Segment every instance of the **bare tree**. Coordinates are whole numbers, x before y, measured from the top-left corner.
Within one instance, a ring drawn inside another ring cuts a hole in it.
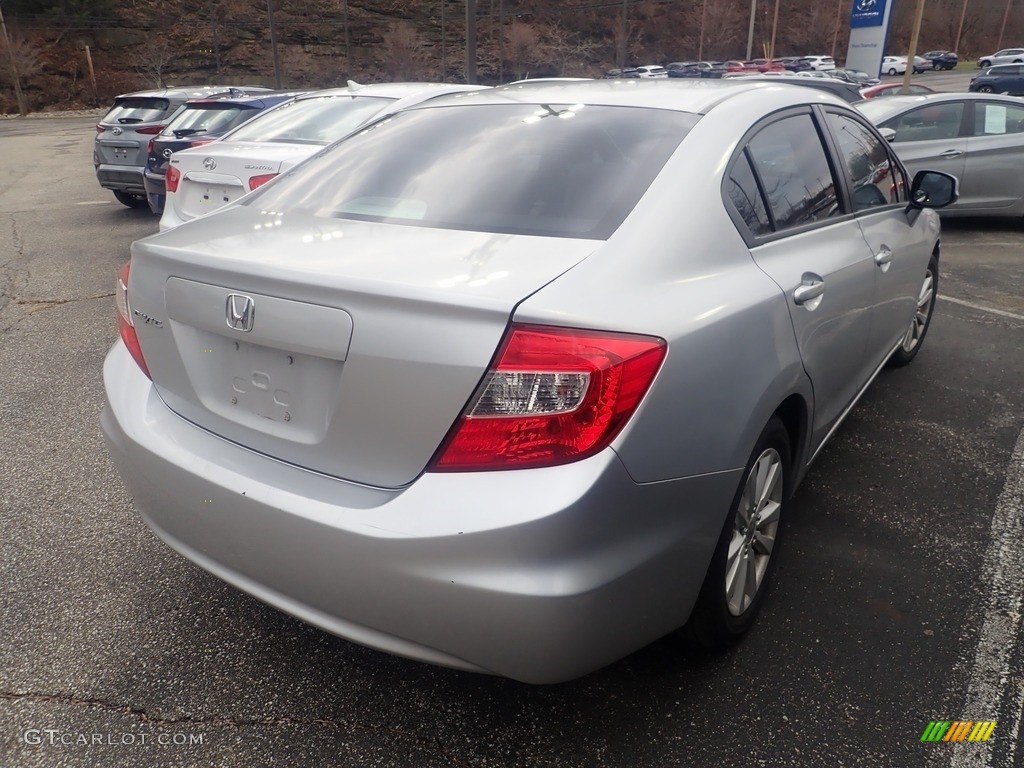
[[[586,62],[594,57],[597,47],[594,41],[586,39],[577,31],[570,30],[558,23],[548,28],[546,35],[546,47],[552,60],[557,63],[559,75],[564,76],[571,65],[576,65],[580,70]]]
[[[166,83],[165,78],[177,56],[176,50],[166,38],[157,38],[141,47],[131,59],[131,63],[134,69],[156,87],[165,87]]]
[[[506,32],[506,60],[512,67],[516,73],[516,79],[523,79],[530,67],[541,60],[543,51],[539,35],[534,27],[528,23],[516,21],[510,24]]]
[[[11,60],[15,61],[18,76],[23,83],[35,75],[40,73],[43,68],[43,61],[38,48],[22,38],[11,37],[9,41],[9,48],[0,39],[0,85],[10,87],[14,86],[14,77],[8,64]]]
[[[408,22],[392,22],[383,36],[382,52],[385,58],[384,67],[392,77],[409,80],[419,77],[427,59],[426,48],[414,26]]]

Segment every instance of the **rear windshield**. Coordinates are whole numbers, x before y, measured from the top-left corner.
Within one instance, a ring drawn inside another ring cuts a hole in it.
[[[255,113],[255,108],[233,104],[206,103],[197,105],[188,105],[170,122],[161,135],[179,138],[193,134],[225,131]]]
[[[127,97],[116,99],[113,106],[101,122],[111,123],[128,124],[157,121],[163,118],[170,106],[169,99],[154,97]]]
[[[246,204],[279,212],[300,212],[317,216],[462,230],[582,238],[606,239],[623,221],[697,119],[696,115],[656,109],[599,106],[502,104],[414,109],[394,115],[317,156],[260,193],[246,199]]]
[[[393,99],[364,96],[346,96],[310,98],[291,101],[261,115],[231,133],[225,140],[230,141],[279,142],[313,144],[328,144],[348,134],[386,107]]]

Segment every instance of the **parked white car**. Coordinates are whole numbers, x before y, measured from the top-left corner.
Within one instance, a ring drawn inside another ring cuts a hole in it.
[[[639,78],[668,78],[668,73],[665,67],[658,65],[643,65],[636,68],[637,73]]]
[[[993,54],[981,57],[978,61],[978,67],[985,68],[995,65],[1003,64],[1024,63],[1024,48],[1010,48],[1000,50]]]
[[[401,83],[366,85],[350,82],[348,87],[312,92],[267,111],[212,143],[172,154],[166,177],[166,200],[159,227],[165,231],[230,204],[376,117],[449,93],[479,90],[482,86],[429,83]]]
[[[833,56],[815,55],[802,57],[802,60],[808,62],[813,70],[818,71],[825,71],[835,69],[836,65]]]
[[[880,73],[886,75],[894,75],[903,74],[906,72],[908,61],[906,56],[885,56],[882,60],[880,68]]]

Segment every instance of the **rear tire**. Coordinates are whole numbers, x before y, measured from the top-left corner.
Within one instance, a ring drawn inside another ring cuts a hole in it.
[[[697,601],[685,629],[686,634],[697,644],[712,649],[722,649],[734,643],[752,626],[761,605],[777,560],[776,552],[783,507],[789,496],[792,473],[789,435],[782,421],[774,416],[763,430],[746,465],[741,483],[736,493]]]
[[[921,286],[917,298],[917,307],[913,318],[900,346],[893,354],[888,362],[891,367],[902,367],[908,365],[916,356],[926,336],[934,312],[934,308],[938,292],[939,279],[938,258],[933,255],[930,260]]]
[[[897,72],[895,68],[890,68],[887,73],[887,74],[891,76],[896,76]]]
[[[993,93],[993,88],[988,85],[983,85],[978,87],[978,92],[985,93]]]
[[[118,190],[112,190],[115,197],[120,203],[130,208],[137,209],[149,206],[145,196],[136,195]]]

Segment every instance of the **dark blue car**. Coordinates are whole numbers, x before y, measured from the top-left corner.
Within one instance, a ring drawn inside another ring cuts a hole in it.
[[[1019,96],[1024,94],[1024,64],[1004,64],[990,67],[972,78],[969,88],[971,92],[994,93],[1002,93]]]
[[[222,94],[188,101],[183,108],[168,124],[164,130],[149,142],[144,178],[147,201],[151,210],[158,215],[163,212],[166,197],[165,176],[170,157],[174,152],[208,143],[267,109],[294,98],[300,91],[263,93],[258,95]]]

